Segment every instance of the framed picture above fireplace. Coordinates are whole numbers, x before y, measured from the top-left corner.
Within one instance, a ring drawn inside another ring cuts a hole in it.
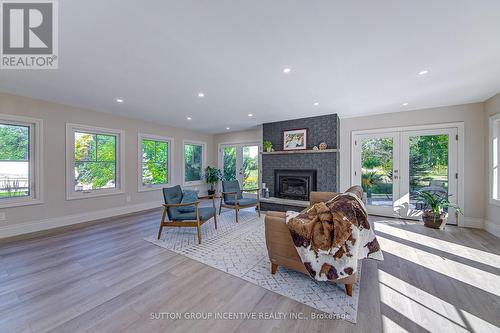
[[[283,131],[283,150],[303,150],[307,149],[307,144],[308,128],[303,128],[305,129],[301,129],[287,130]]]

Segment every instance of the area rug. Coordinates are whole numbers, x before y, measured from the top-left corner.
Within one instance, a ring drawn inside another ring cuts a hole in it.
[[[157,240],[155,235],[144,239],[149,242],[200,262],[292,299],[316,309],[332,315],[331,318],[342,319],[356,323],[359,294],[359,283],[353,285],[353,293],[352,297],[347,296],[343,285],[338,285],[328,282],[315,281],[306,275],[280,266],[276,274],[272,275],[270,271],[270,262],[268,258],[264,230],[264,217],[259,218],[253,209],[240,210],[239,223],[235,223],[235,214],[233,210],[224,212],[218,217],[218,229],[215,230],[213,221],[206,222],[201,228],[202,244],[198,244],[196,236],[196,228],[164,228],[161,240]],[[357,274],[359,282],[361,275],[361,262]]]

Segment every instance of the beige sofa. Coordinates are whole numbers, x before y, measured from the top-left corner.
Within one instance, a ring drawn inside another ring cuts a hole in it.
[[[274,212],[270,211],[266,213],[265,222],[265,230],[266,242],[269,258],[271,262],[271,273],[275,274],[279,266],[286,267],[305,274],[309,275],[296,250],[285,220],[285,212]],[[339,193],[333,192],[311,192],[310,197],[310,204],[312,205],[318,202],[322,202],[327,201]],[[333,282],[345,285],[347,295],[352,296],[352,284],[356,282],[356,273],[348,277]]]

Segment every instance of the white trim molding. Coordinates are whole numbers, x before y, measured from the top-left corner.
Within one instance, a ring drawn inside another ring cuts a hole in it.
[[[459,221],[462,220],[464,221],[460,224],[459,222],[459,226],[470,228],[474,228],[483,229],[484,227],[485,222],[484,219],[480,218],[468,217],[459,216]]]
[[[118,129],[111,129],[85,125],[68,123],[66,125],[66,200],[71,200],[105,196],[113,195],[124,194],[125,166],[125,131]],[[116,138],[116,171],[115,188],[83,191],[75,191],[74,186],[74,132],[79,131],[92,133],[114,135]]]
[[[69,215],[33,221],[25,223],[17,223],[13,225],[9,225],[0,227],[0,239],[9,237],[52,229],[107,218],[121,215],[128,214],[161,207],[162,201],[151,202],[117,207],[94,211],[91,210],[83,213]]]
[[[138,181],[138,192],[142,192],[159,190],[166,186],[169,186],[173,184],[173,178],[172,171],[174,151],[174,137],[165,137],[138,132],[138,144],[137,148],[138,154],[138,167],[137,171]],[[168,144],[167,157],[167,183],[160,184],[156,184],[144,185],[142,181],[142,140],[150,140],[154,141],[165,142]]]
[[[201,185],[205,184],[205,183],[203,179],[203,173],[205,168],[207,164],[207,146],[206,142],[200,141],[187,140],[183,140],[182,149],[182,182],[183,186],[190,186]],[[185,179],[185,146],[186,144],[202,146],[202,157],[201,176],[200,174],[201,179],[198,181],[190,181],[186,182]]]
[[[44,165],[43,156],[44,156],[43,151],[44,146],[43,141],[43,120],[35,118],[4,114],[0,114],[0,123],[25,126],[29,128],[29,155],[30,157],[28,161],[29,165],[29,182],[30,196],[7,198],[0,200],[0,208],[4,208],[42,204],[43,202],[43,163]]]
[[[499,238],[500,238],[500,225],[488,220],[485,220],[484,227],[485,230],[495,236]]]

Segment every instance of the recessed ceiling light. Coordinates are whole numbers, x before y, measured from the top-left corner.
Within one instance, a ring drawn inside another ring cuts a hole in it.
[[[118,103],[122,103],[125,101],[123,99],[119,98],[117,98],[116,101]]]
[[[284,71],[282,72],[287,74],[291,72],[291,68],[285,68],[282,70]]]
[[[312,105],[316,106],[319,106],[319,102],[316,102]]]
[[[422,75],[428,74],[428,70],[424,69],[426,70],[422,70],[417,74]]]
[[[253,117],[253,115],[254,114],[250,113],[249,112],[248,117]]]
[[[226,127],[226,130],[230,130],[230,127]]]
[[[205,96],[206,95],[202,92],[199,92],[198,95],[199,98],[204,98]]]
[[[407,102],[403,103],[402,102],[402,106],[407,106],[410,104]]]
[[[192,118],[188,116],[187,119],[188,120],[192,120]]]

